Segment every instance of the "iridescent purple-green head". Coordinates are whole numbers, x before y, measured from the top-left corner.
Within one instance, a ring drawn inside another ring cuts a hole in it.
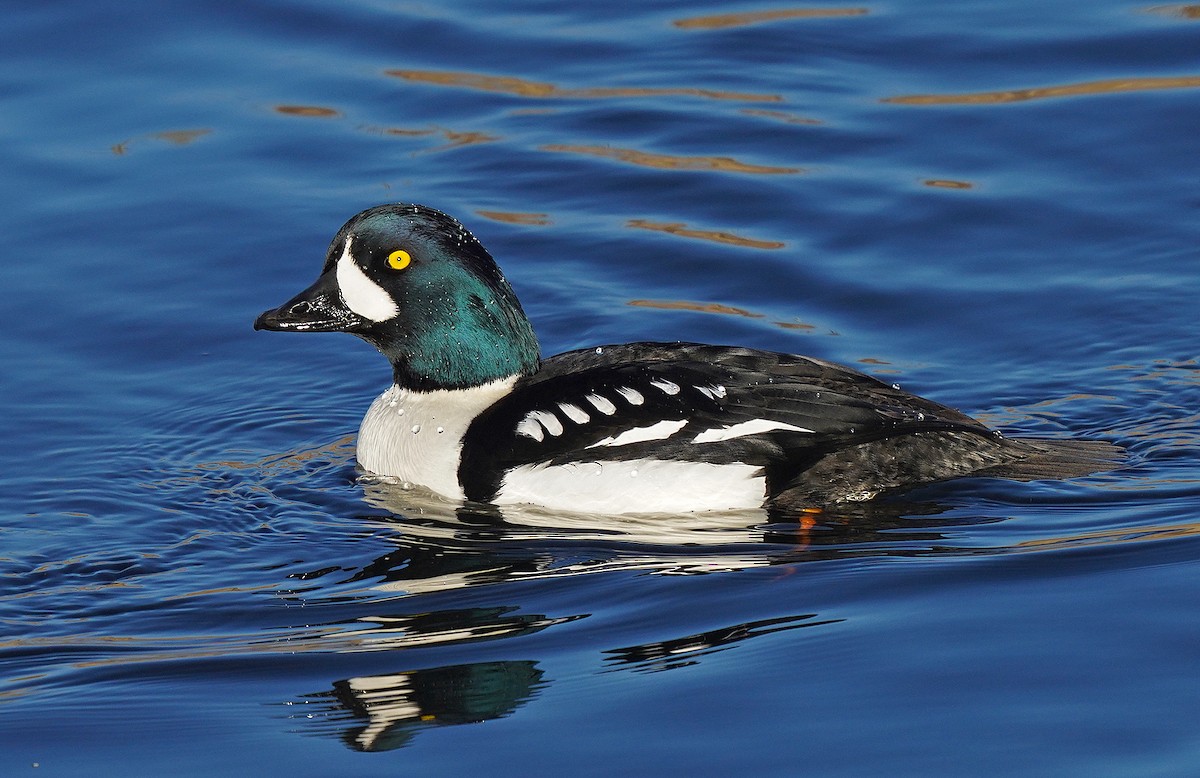
[[[351,218],[333,238],[318,281],[289,301],[258,316],[254,329],[305,332],[350,332],[372,343],[390,360],[397,385],[421,391],[465,388],[535,371],[539,361],[537,340],[519,301],[490,254],[457,220],[436,210],[416,204],[388,204],[368,209]]]

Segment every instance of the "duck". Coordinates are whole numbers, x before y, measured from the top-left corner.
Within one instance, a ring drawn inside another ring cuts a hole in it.
[[[740,347],[687,342],[640,342],[593,346],[543,358],[531,322],[492,255],[456,218],[422,204],[394,203],[368,208],[349,219],[333,237],[317,280],[290,300],[257,316],[254,329],[285,332],[347,332],[369,342],[391,363],[392,383],[368,408],[359,429],[355,459],[365,474],[425,488],[453,502],[494,506],[531,505],[551,510],[612,514],[715,511],[761,508],[798,512],[863,501],[956,477],[989,476],[1026,480],[1080,477],[1111,466],[1120,450],[1106,441],[1009,438],[966,414],[850,368],[813,357]]]

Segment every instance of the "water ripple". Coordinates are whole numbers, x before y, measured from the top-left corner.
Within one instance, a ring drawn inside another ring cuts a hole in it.
[[[550,83],[538,82],[512,76],[499,76],[476,73],[396,69],[385,71],[386,75],[418,83],[472,89],[540,99],[584,99],[690,97],[747,102],[778,102],[783,99],[779,95],[747,93],[697,88],[651,87],[604,87],[562,88]]]
[[[706,30],[748,26],[761,23],[799,19],[817,19],[862,16],[869,13],[869,9],[860,7],[848,7],[844,8],[805,8],[775,9],[704,16],[691,17],[674,21],[674,26],[684,29],[695,30]]]
[[[730,157],[706,156],[686,156],[655,153],[633,149],[591,145],[550,144],[542,146],[540,150],[603,157],[640,166],[669,170],[696,171],[714,171],[758,175],[785,175],[805,172],[801,168],[760,165],[743,162]]]
[[[1150,77],[1111,79],[1054,86],[998,91],[954,94],[926,94],[908,95],[884,98],[881,102],[905,105],[960,105],[1003,104],[1035,100],[1107,94],[1196,88],[1200,87],[1200,76],[1179,76],[1175,77]]]

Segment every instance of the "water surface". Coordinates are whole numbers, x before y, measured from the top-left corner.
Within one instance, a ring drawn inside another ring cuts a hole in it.
[[[5,775],[484,774],[1193,774],[1200,757],[1196,582],[1200,567],[1197,160],[1200,30],[1196,6],[1098,2],[897,2],[864,5],[416,2],[178,4],[57,2],[10,9],[0,35],[2,230],[6,240],[0,476],[0,768]],[[347,336],[289,337],[251,332],[253,317],[309,284],[337,227],[360,208],[392,200],[422,202],[460,217],[500,260],[549,353],[600,343],[678,338],[800,352],[852,365],[983,418],[1011,435],[1100,438],[1125,446],[1129,460],[1117,470],[1067,482],[958,481],[893,500],[795,520],[759,514],[606,518],[521,510],[493,519],[358,476],[352,434],[390,373],[371,348]]]

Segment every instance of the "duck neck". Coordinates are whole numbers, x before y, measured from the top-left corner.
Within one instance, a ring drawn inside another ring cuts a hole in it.
[[[529,321],[520,310],[479,302],[453,316],[439,317],[440,321],[453,323],[440,326],[424,326],[384,345],[376,343],[391,362],[396,385],[418,391],[466,389],[535,373],[540,363],[538,344]]]
[[[516,364],[510,366],[503,363],[484,366],[477,363],[460,366],[442,364],[427,366],[411,361],[393,362],[393,382],[399,388],[419,392],[429,392],[439,390],[448,391],[470,389],[502,381],[511,381],[536,371],[538,365],[536,358],[532,365]]]

